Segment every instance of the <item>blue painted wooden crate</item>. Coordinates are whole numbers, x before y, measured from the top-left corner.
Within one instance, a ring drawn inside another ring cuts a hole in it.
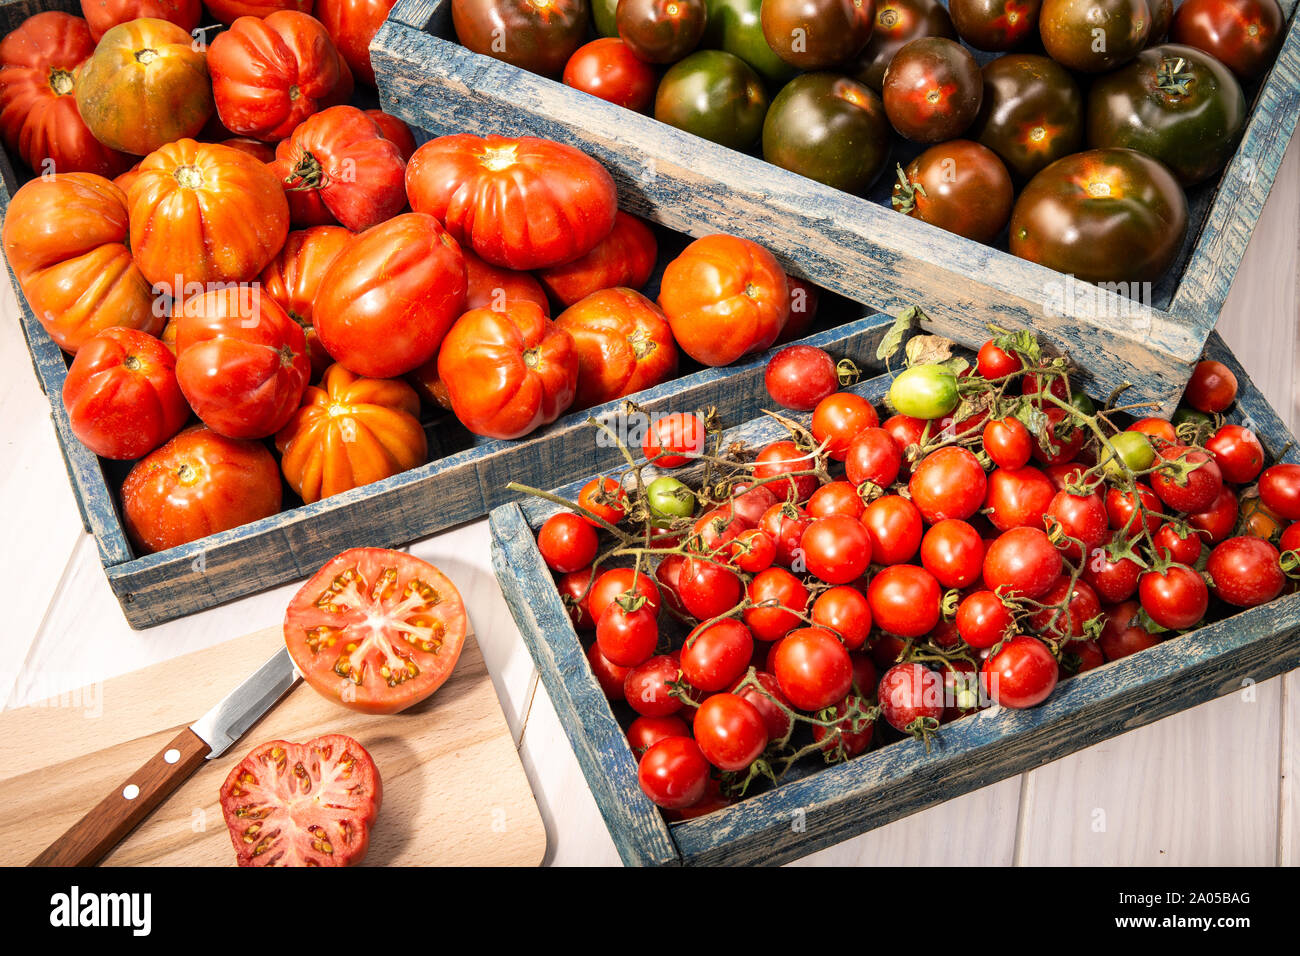
[[[595,444],[585,423],[589,414],[612,419],[621,403],[573,413],[522,441],[476,439],[448,416],[427,423],[430,463],[389,479],[311,504],[288,508],[277,515],[164,552],[139,557],[122,529],[117,491],[130,465],[98,459],[73,436],[61,396],[69,361],[35,318],[9,269],[37,379],[50,400],[51,415],[86,529],[94,536],[107,578],[133,627],[153,625],[309,575],[342,549],[362,545],[394,547],[486,514],[489,509],[515,497],[504,489],[511,480],[550,487],[615,464],[617,450]],[[765,355],[728,368],[691,371],[672,382],[632,396],[648,410],[715,405],[728,420],[757,415],[756,401]],[[56,9],[79,14],[79,0],[14,0],[0,3],[0,37],[38,11]],[[882,317],[839,333],[819,336],[816,341],[847,351],[871,353],[883,332]],[[0,148],[0,219],[21,179]],[[661,244],[667,257],[686,240],[668,235]],[[834,309],[862,310],[842,300],[830,306]],[[296,501],[286,487],[286,501]]]
[[[566,142],[590,152],[613,171],[628,210],[694,236],[723,231],[742,235],[769,246],[794,273],[883,311],[895,312],[911,302],[926,302],[940,332],[972,346],[984,340],[987,320],[1014,327],[1029,325],[1073,356],[1094,376],[1093,390],[1103,395],[1127,380],[1135,386],[1130,395],[1165,402],[1176,400],[1216,321],[1300,113],[1300,25],[1292,18],[1297,0],[1280,0],[1291,26],[1275,65],[1260,85],[1245,91],[1254,104],[1242,142],[1220,179],[1190,191],[1190,227],[1180,258],[1144,304],[1085,283],[1067,286],[1064,275],[893,212],[886,204],[891,177],[885,174],[869,199],[857,198],[497,60],[471,52],[455,41],[448,0],[398,0],[371,47],[383,108],[432,133],[471,132],[536,135]]]
[[[617,718],[593,676],[580,641],[535,542],[536,529],[557,507],[535,499],[494,509],[489,517],[495,573],[624,863],[634,865],[781,864],[1198,704],[1300,666],[1300,593],[1289,595],[1064,681],[1042,707],[1020,711],[997,708],[943,726],[929,753],[920,741],[907,739],[826,768],[812,761],[804,775],[695,820],[670,824],[639,788],[635,760]],[[1229,419],[1253,427],[1273,459],[1300,462],[1292,436],[1215,332],[1210,334],[1205,354],[1229,365],[1241,386]],[[726,437],[754,446],[786,435],[780,424],[764,417],[731,430]],[[891,380],[883,375],[853,388],[879,405]],[[557,491],[573,501],[581,480]]]

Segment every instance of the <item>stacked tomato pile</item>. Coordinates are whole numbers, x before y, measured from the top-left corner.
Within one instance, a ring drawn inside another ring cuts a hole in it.
[[[855,391],[838,391],[844,369],[821,350],[798,344],[776,354],[767,367],[767,386],[776,403],[812,414],[799,422],[778,416],[790,435],[751,451],[709,438],[714,424],[699,415],[670,415],[652,423],[637,458],[621,476],[597,479],[541,526],[537,542],[579,631],[592,634],[587,659],[608,698],[626,703],[627,731],[646,794],[660,806],[691,815],[721,806],[761,778],[776,781],[805,755],[843,761],[906,733],[928,741],[941,725],[993,704],[1019,709],[1043,703],[1062,679],[1168,640],[1204,622],[1278,598],[1300,565],[1300,464],[1266,464],[1267,452],[1253,432],[1222,420],[1237,391],[1231,371],[1215,361],[1201,362],[1172,421],[1142,415],[1147,406],[1098,407],[1071,386],[1067,360],[1045,358],[1031,334],[998,333],[971,363],[935,336],[917,336],[907,344],[908,365],[889,385],[887,418]],[[670,471],[693,460],[687,481]]]
[[[1242,88],[1268,70],[1282,42],[1286,22],[1277,0],[1185,0],[1175,13],[1174,0],[843,0],[509,0],[451,0],[457,37],[469,48],[543,75],[737,150],[758,152],[771,163],[850,193],[865,195],[891,165],[898,171],[890,202],[900,212],[985,244],[996,241],[1009,224],[1009,252],[1092,282],[1150,282],[1167,272],[1188,228],[1186,188],[1208,181],[1227,163],[1241,134],[1248,110]],[[970,49],[1001,54],[980,66]],[[592,26],[600,38],[586,43]]]
[[[659,305],[640,293],[659,258],[656,236],[647,224],[618,210],[614,181],[598,162],[572,148],[542,140],[445,136],[417,148],[410,130],[392,116],[347,105],[355,87],[344,34],[298,9],[239,17],[205,46],[189,34],[198,6],[166,4],[168,19],[142,16],[112,25],[53,11],[32,16],[0,43],[0,114],[7,145],[38,174],[15,194],[3,228],[4,251],[37,318],[72,359],[63,393],[73,432],[104,458],[135,462],[121,488],[125,528],[140,551],[159,551],[274,514],[282,507],[282,481],[308,504],[424,464],[429,450],[421,412],[448,409],[471,432],[500,439],[521,438],[571,408],[600,404],[662,382],[677,373],[680,348],[702,364],[720,365],[804,332],[817,306],[816,291],[788,278],[766,250],[722,236],[699,240],[668,267]],[[721,288],[732,300],[725,313],[698,296]],[[133,17],[139,4],[121,4],[116,13]]]

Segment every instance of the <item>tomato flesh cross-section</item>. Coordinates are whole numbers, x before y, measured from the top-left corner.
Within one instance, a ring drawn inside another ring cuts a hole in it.
[[[308,684],[328,698],[347,707],[369,713],[393,713],[423,701],[448,679],[460,654],[468,627],[463,602],[453,583],[435,567],[411,555],[383,549],[365,548],[346,551],[329,562],[295,596],[287,612],[284,629],[287,648]]]

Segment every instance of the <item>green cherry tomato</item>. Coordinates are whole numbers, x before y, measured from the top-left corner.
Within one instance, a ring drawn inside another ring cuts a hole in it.
[[[1123,478],[1124,472],[1120,462],[1131,472],[1140,472],[1150,468],[1154,461],[1155,451],[1147,435],[1137,431],[1123,431],[1109,438],[1109,448],[1103,448],[1099,457],[1104,471],[1108,477]]]
[[[760,16],[762,0],[706,0],[707,16],[705,32],[701,45],[706,48],[722,50],[740,58],[761,75],[770,85],[770,89],[776,90],[794,77],[798,71],[783,60],[771,49],[763,33]],[[603,0],[596,0],[597,6]]]
[[[675,63],[662,77],[655,101],[654,118],[670,125],[734,149],[744,150],[753,145],[761,133],[769,102],[763,82],[754,70],[738,57],[722,51],[700,50]]]
[[[671,476],[662,476],[651,481],[646,490],[648,505],[655,523],[669,525],[674,519],[689,517],[694,513],[696,502],[695,496],[683,482]]]
[[[894,379],[888,394],[891,405],[901,414],[924,420],[938,419],[954,410],[959,402],[957,379],[952,370],[936,365],[920,365],[907,368]]]

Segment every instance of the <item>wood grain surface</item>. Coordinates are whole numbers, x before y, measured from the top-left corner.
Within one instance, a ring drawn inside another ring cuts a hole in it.
[[[383,807],[373,829],[366,865],[537,865],[546,851],[546,834],[476,639],[469,635],[453,676],[432,698],[404,713],[374,717],[342,709],[301,683],[223,756],[207,762],[104,860],[107,865],[232,865],[235,857],[216,797],[228,771],[253,747],[272,738],[302,742],[326,732],[354,736],[373,756],[384,784]],[[0,801],[7,809],[0,827],[0,865],[20,865],[30,860],[188,724],[192,722],[282,646],[281,628],[273,627],[32,706],[0,714]]]

